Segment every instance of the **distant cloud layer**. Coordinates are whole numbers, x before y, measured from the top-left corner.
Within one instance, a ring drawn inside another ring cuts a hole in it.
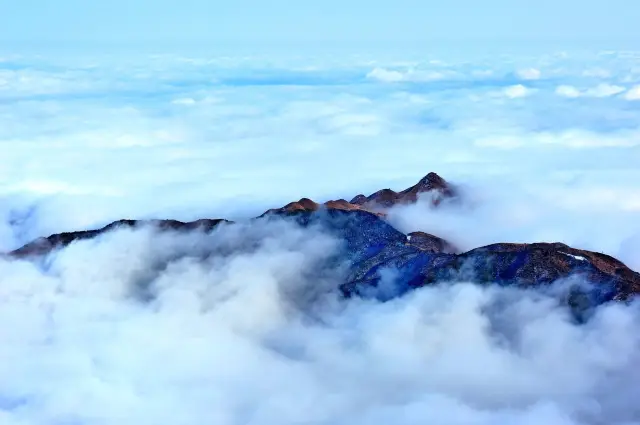
[[[385,186],[405,187],[431,170],[451,180],[482,182],[497,178],[516,184],[534,183],[572,194],[577,186],[594,185],[636,191],[639,148],[638,56],[632,52],[554,53],[543,55],[494,56],[385,52],[379,55],[253,56],[181,56],[175,55],[97,56],[87,53],[61,57],[5,55],[0,63],[0,142],[4,148],[0,163],[0,180],[2,248],[8,249],[42,234],[95,226],[122,217],[173,217],[185,219],[252,215],[302,196],[324,199],[344,197]]]

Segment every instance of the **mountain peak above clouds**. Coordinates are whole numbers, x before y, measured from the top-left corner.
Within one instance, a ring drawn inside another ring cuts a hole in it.
[[[263,215],[286,212],[303,211],[312,212],[323,208],[350,211],[360,210],[370,212],[380,216],[386,216],[385,210],[397,205],[410,204],[417,202],[419,195],[428,194],[432,196],[432,202],[435,207],[444,199],[457,197],[456,189],[436,173],[430,172],[416,184],[404,190],[397,192],[387,188],[375,192],[368,196],[361,194],[357,195],[350,202],[344,199],[334,200],[318,203],[308,198],[304,198],[290,203],[282,207],[266,211]]]
[[[280,219],[293,221],[302,227],[318,224],[333,236],[345,242],[340,258],[350,264],[347,276],[339,287],[344,296],[371,296],[384,299],[402,294],[414,288],[446,281],[470,281],[484,284],[493,283],[523,287],[545,287],[556,281],[577,277],[588,284],[590,289],[580,290],[590,303],[598,304],[612,300],[624,300],[640,293],[640,275],[613,257],[598,253],[570,247],[560,243],[542,243],[526,244],[500,243],[478,248],[462,253],[452,244],[442,237],[422,232],[403,234],[386,222],[387,211],[395,206],[415,203],[422,197],[431,197],[426,207],[437,208],[442,201],[461,197],[456,187],[437,174],[430,172],[414,185],[399,192],[386,188],[368,195],[360,194],[348,201],[341,199],[319,203],[304,197],[279,208],[271,209],[251,221]],[[215,230],[221,223],[234,224],[224,219],[203,219],[192,222],[182,222],[174,220],[119,220],[99,229],[62,233],[38,239],[6,255],[9,259],[29,259],[49,254],[79,240],[90,239],[121,227],[154,226],[158,231],[203,232],[215,237]],[[384,270],[395,270],[394,291],[381,294],[378,289],[385,278]]]
[[[420,194],[429,194],[433,196],[432,201],[433,205],[438,205],[443,199],[456,197],[458,195],[456,190],[453,186],[440,176],[434,172],[430,172],[413,186],[399,192],[396,192],[388,188],[380,190],[368,196],[361,194],[354,197],[350,202],[353,204],[359,205],[366,209],[372,209],[372,210],[388,208],[401,204],[407,204],[416,203]]]

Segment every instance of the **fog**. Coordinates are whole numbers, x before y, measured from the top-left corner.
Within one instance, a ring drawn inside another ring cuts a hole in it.
[[[623,182],[605,185],[587,180],[554,185],[544,182],[511,183],[495,179],[485,179],[480,182],[458,184],[460,196],[456,201],[442,204],[440,208],[429,208],[430,196],[422,197],[417,204],[394,207],[389,213],[389,222],[403,232],[422,231],[440,236],[448,240],[462,251],[494,243],[505,242],[525,243],[542,242],[561,242],[577,248],[606,253],[619,259],[635,270],[640,270],[640,224],[638,217],[640,194],[635,187]]]
[[[340,300],[336,290],[344,271],[340,265],[327,266],[341,244],[317,228],[303,230],[288,222],[272,221],[241,225],[223,225],[209,234],[156,233],[153,229],[117,230],[93,240],[79,241],[39,262],[0,261],[0,320],[7,325],[1,328],[0,403],[2,424],[238,424],[316,423],[321,424],[415,424],[427,421],[444,424],[601,424],[640,423],[637,390],[640,344],[638,303],[603,305],[585,325],[574,324],[568,311],[550,293],[459,283],[426,287],[394,301]]]
[[[403,232],[423,230],[447,239],[463,251],[494,242],[559,242],[612,255],[640,271],[640,137],[639,116],[640,54],[628,51],[565,51],[486,53],[468,50],[357,52],[352,54],[232,53],[101,55],[93,51],[31,56],[18,49],[0,57],[0,253],[51,233],[96,228],[118,219],[171,218],[181,220],[204,218],[240,219],[240,225],[222,225],[209,234],[158,233],[150,228],[122,229],[72,244],[39,260],[0,260],[0,425],[285,425],[473,424],[640,425],[639,303],[599,306],[584,324],[578,324],[552,291],[529,290],[456,282],[425,287],[385,303],[337,296],[348,265],[334,261],[342,243],[320,228],[301,229],[288,222],[245,220],[305,196],[320,202],[388,188],[402,191],[432,170],[460,188],[461,202],[429,209],[424,202],[392,209],[388,221]],[[385,284],[394,285],[391,271]]]

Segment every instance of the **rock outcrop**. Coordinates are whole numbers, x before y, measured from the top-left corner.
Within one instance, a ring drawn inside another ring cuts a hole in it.
[[[219,219],[202,219],[191,222],[183,222],[175,220],[129,220],[125,219],[113,222],[99,229],[61,233],[39,238],[9,253],[8,256],[15,258],[27,258],[36,255],[45,255],[55,250],[66,246],[78,240],[90,239],[109,231],[124,227],[132,228],[144,225],[150,225],[155,226],[160,230],[195,231],[210,231],[222,222],[232,223],[230,221]]]
[[[350,203],[343,199],[328,201],[322,204],[313,201],[307,198],[302,198],[298,201],[292,202],[280,208],[267,210],[267,211],[259,217],[281,213],[287,213],[303,211],[308,212],[314,212],[323,209],[331,209],[349,211],[361,210],[366,211],[368,210],[362,207],[362,206]],[[380,212],[371,212],[377,215],[384,216],[384,214]]]
[[[407,243],[426,252],[433,253],[446,253],[453,254],[459,252],[459,250],[449,242],[441,238],[434,235],[422,232],[412,232],[407,235]]]
[[[357,195],[349,202],[343,199],[329,201],[322,203],[317,203],[307,198],[303,198],[298,201],[292,202],[283,207],[266,211],[262,216],[276,213],[302,211],[312,212],[323,208],[348,211],[358,210],[371,212],[382,217],[386,216],[385,211],[394,206],[399,205],[415,203],[421,195],[429,195],[432,206],[438,206],[444,199],[452,199],[458,196],[458,192],[451,184],[432,171],[414,185],[400,192],[396,192],[388,188],[380,190],[368,196],[361,194]]]
[[[400,204],[408,204],[416,202],[419,194],[428,193],[432,195],[431,201],[433,205],[437,205],[445,199],[455,197],[458,192],[451,185],[436,173],[430,172],[415,185],[400,192],[396,192],[388,188],[380,190],[368,196],[360,194],[355,197],[351,200],[352,204],[359,205],[368,210],[374,210],[382,208],[388,208]]]
[[[461,253],[451,244],[438,236],[416,231],[406,236],[384,220],[384,210],[395,205],[415,202],[422,193],[429,193],[435,207],[444,199],[458,196],[455,189],[435,173],[430,173],[415,185],[400,192],[385,189],[368,196],[358,195],[349,202],[345,200],[329,201],[321,204],[305,198],[277,209],[269,210],[255,220],[283,219],[292,221],[303,227],[317,225],[344,242],[341,251],[336,254],[338,261],[348,264],[348,270],[339,288],[344,297],[363,296],[385,300],[399,296],[412,289],[437,282],[462,281],[523,287],[545,287],[555,282],[576,280],[567,302],[582,309],[613,300],[624,301],[640,293],[640,275],[612,257],[599,253],[573,248],[561,243],[545,243],[523,244],[501,243],[478,248]],[[45,255],[78,240],[91,238],[119,227],[154,226],[161,230],[210,232],[227,220],[205,219],[187,223],[173,220],[159,220],[147,221],[123,220],[112,223],[100,229],[57,234],[36,240],[8,254],[9,258],[26,258]]]

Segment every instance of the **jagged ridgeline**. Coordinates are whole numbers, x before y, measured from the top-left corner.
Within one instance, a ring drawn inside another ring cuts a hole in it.
[[[544,288],[557,281],[575,282],[564,295],[566,302],[581,309],[611,301],[625,301],[640,292],[640,275],[616,259],[604,254],[573,248],[561,243],[540,243],[526,244],[500,243],[463,252],[441,237],[421,232],[403,234],[385,220],[388,209],[397,205],[414,203],[422,196],[429,208],[437,208],[444,202],[455,202],[461,197],[459,190],[435,173],[429,173],[415,185],[399,192],[388,189],[380,190],[368,196],[360,194],[349,201],[342,199],[318,203],[306,198],[266,212],[253,220],[289,220],[302,227],[319,226],[343,242],[339,257],[342,262],[348,264],[348,271],[339,286],[340,293],[346,297],[361,296],[387,300],[401,295],[415,288],[441,282],[469,281],[479,283]],[[219,219],[203,219],[192,222],[184,222],[173,220],[119,220],[100,229],[56,234],[36,240],[5,255],[10,259],[27,260],[45,255],[79,240],[92,238],[120,227],[154,226],[160,231],[197,232],[212,232],[222,223],[233,225],[230,221]],[[381,285],[385,272],[394,270],[392,285]]]

